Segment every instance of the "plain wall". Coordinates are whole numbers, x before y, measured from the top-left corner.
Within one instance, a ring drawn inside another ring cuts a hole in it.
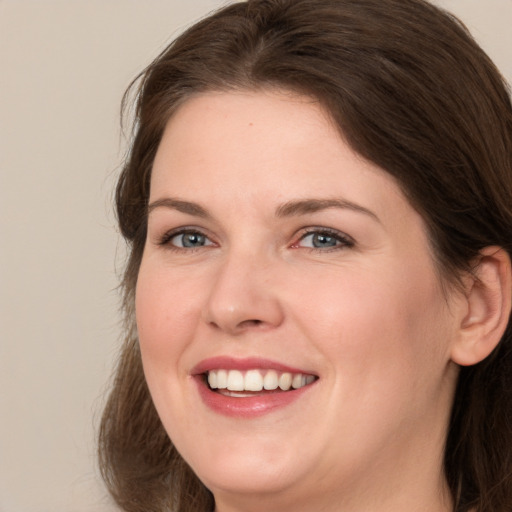
[[[223,3],[217,0],[0,0],[0,429],[0,512],[108,512],[114,510],[99,480],[95,464],[95,434],[105,390],[119,344],[117,277],[122,264],[123,245],[118,239],[112,208],[112,193],[123,146],[119,125],[119,106],[122,93],[131,80],[183,27]],[[512,83],[512,0],[444,0],[437,2],[459,15]]]

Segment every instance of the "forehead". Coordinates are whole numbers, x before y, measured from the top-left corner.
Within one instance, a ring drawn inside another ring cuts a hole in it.
[[[327,113],[314,98],[280,90],[263,90],[261,91],[245,91],[211,92],[195,95],[180,105],[167,124],[159,150],[159,154],[170,148],[175,155],[178,150],[192,158],[191,148],[198,156],[204,158],[212,156],[216,159],[222,158],[222,149],[231,149],[231,158],[248,150],[249,146],[258,145],[266,148],[265,154],[269,156],[277,154],[278,145],[287,144],[305,147],[334,139],[338,142],[339,137]],[[201,155],[197,154],[197,148],[201,148]],[[259,153],[259,160],[265,155]]]
[[[390,206],[407,214],[411,207],[390,175],[357,154],[348,146],[324,109],[312,98],[281,91],[244,92],[207,93],[192,97],[181,106],[168,122],[154,162],[151,187],[151,200],[159,199],[161,195],[183,195],[211,203],[218,199],[226,208],[240,204],[237,199],[281,202],[299,198],[341,196],[350,201],[365,203],[385,218]]]

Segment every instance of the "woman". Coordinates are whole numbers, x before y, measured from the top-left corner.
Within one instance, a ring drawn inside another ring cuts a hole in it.
[[[512,509],[512,361],[510,328],[512,224],[512,109],[506,86],[492,63],[457,21],[423,0],[252,0],[227,6],[186,31],[143,72],[137,99],[135,137],[117,188],[118,223],[131,248],[124,279],[127,334],[100,434],[100,454],[104,476],[116,501],[126,511],[402,511],[504,511]]]

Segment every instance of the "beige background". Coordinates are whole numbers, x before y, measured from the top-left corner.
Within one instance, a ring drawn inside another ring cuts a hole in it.
[[[0,425],[0,512],[105,512],[114,511],[99,481],[95,465],[94,436],[106,385],[118,346],[117,273],[124,248],[118,240],[111,205],[112,190],[123,144],[117,120],[121,93],[139,70],[181,29],[225,1],[207,0],[0,0]],[[512,82],[512,0],[442,0],[438,2],[460,15],[505,75]]]

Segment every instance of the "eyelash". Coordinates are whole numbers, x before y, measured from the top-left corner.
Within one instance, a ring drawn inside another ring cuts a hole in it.
[[[208,236],[199,229],[191,228],[183,228],[166,232],[158,241],[158,246],[164,246],[170,250],[177,251],[185,251],[189,252],[201,249],[206,246],[212,245],[214,244]],[[180,236],[187,235],[187,234],[196,235],[203,237],[213,243],[204,246],[192,247],[182,247],[174,245],[170,243],[173,238]]]
[[[290,246],[295,249],[301,248],[306,249],[312,252],[322,252],[322,253],[341,250],[352,247],[356,244],[353,239],[347,235],[334,229],[322,227],[313,227],[304,229],[297,241]],[[164,246],[170,250],[180,252],[185,251],[189,252],[198,250],[216,244],[205,233],[198,229],[190,228],[185,228],[168,231],[158,240],[158,246]],[[198,235],[211,242],[203,246],[193,247],[182,247],[174,245],[170,243],[173,238],[187,234]],[[310,235],[325,236],[334,239],[337,243],[335,246],[322,248],[318,247],[301,247],[300,243]]]
[[[313,235],[324,236],[334,239],[337,243],[336,246],[323,248],[315,247],[302,247],[313,252],[322,252],[322,253],[341,250],[352,247],[356,244],[353,239],[347,235],[334,229],[322,227],[313,227],[309,228],[306,228],[297,241],[292,244],[292,248],[300,248],[300,243],[309,236]]]

